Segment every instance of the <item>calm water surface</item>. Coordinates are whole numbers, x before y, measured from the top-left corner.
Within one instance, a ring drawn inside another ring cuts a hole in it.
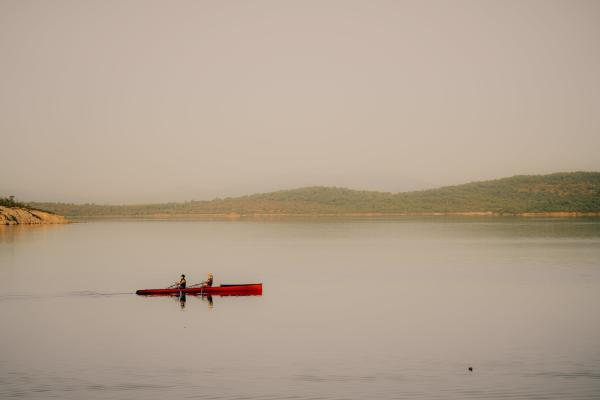
[[[0,228],[0,398],[121,399],[192,398],[213,399],[393,399],[591,399],[600,397],[600,219],[561,220],[409,218],[396,220],[252,222],[96,222],[60,226]],[[206,298],[188,296],[184,305],[177,298],[150,298],[133,295],[135,289],[166,286],[186,272],[190,281],[200,281],[208,271],[215,274],[215,283],[264,282],[263,297],[213,297],[212,305]]]

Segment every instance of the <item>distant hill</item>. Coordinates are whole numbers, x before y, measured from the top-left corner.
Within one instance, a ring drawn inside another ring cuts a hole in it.
[[[68,221],[62,216],[40,210],[14,200],[12,196],[8,197],[0,197],[0,225],[40,224],[59,224],[68,223]]]
[[[43,224],[63,224],[68,223],[68,220],[61,216],[56,214],[29,208],[13,207],[7,207],[0,205],[0,225],[20,225],[25,224],[29,225],[34,224],[34,225]]]
[[[441,214],[472,214],[521,215],[531,213],[600,214],[600,172],[574,172],[542,175],[517,176],[494,180],[476,182],[428,190],[398,193],[362,191],[333,187],[308,187],[232,198],[176,203],[129,205],[114,205],[47,203],[30,203],[30,206],[51,211],[69,217],[140,217],[203,216],[303,215],[361,215],[414,214],[418,215]]]

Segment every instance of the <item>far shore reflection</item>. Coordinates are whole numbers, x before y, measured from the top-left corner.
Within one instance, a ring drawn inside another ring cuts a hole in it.
[[[62,224],[33,224],[31,225],[0,225],[0,244],[5,243],[12,243],[19,239],[19,237],[28,234],[35,234],[46,233],[52,230],[60,229],[66,226]]]

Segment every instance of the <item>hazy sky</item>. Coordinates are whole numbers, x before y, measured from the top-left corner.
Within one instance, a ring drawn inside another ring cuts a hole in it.
[[[3,163],[0,169],[0,194],[13,194],[22,200],[90,202],[144,202],[204,199],[312,185],[329,185],[389,191],[402,191],[514,175],[576,170],[600,170],[600,1],[166,1],[0,1],[0,139]]]

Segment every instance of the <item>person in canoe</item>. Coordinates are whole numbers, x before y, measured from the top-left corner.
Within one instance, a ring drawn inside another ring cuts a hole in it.
[[[207,280],[201,283],[202,287],[212,287],[213,281],[213,277],[212,273],[208,273],[207,278]]]
[[[185,289],[187,284],[187,282],[184,274],[182,274],[180,279],[177,285],[179,289]]]

